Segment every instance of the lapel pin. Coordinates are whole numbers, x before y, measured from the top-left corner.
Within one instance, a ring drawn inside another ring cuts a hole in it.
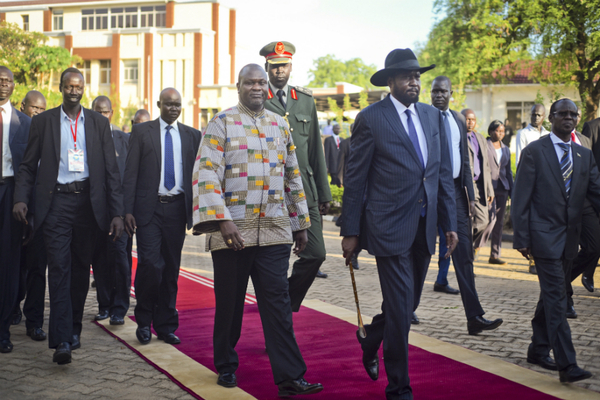
[[[577,153],[577,156],[580,157],[581,157],[580,153]]]

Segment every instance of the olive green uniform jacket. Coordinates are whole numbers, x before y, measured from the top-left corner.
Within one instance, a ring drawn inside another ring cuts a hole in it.
[[[287,101],[285,110],[277,98],[272,93],[269,87],[269,98],[265,104],[265,108],[278,114],[287,119],[296,149],[296,155],[300,169],[302,181],[309,208],[318,207],[319,203],[330,202],[332,199],[327,172],[315,104],[310,90],[300,87],[288,86]]]

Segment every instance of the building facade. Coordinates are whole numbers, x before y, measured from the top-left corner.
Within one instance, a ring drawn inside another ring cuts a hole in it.
[[[147,109],[155,119],[159,114],[156,102],[163,87],[174,87],[181,93],[183,102],[180,122],[199,128],[204,126],[214,114],[224,107],[238,101],[234,83],[236,79],[236,11],[215,1],[191,0],[160,1],[144,0],[46,0],[4,1],[0,3],[0,20],[16,24],[25,30],[42,32],[49,37],[49,45],[61,46],[82,58],[83,62],[78,66],[84,75],[89,96],[108,94],[118,95],[122,108],[129,105]],[[58,77],[54,77],[53,85],[58,89]]]

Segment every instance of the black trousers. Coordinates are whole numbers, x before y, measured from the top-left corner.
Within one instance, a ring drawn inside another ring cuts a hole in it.
[[[48,262],[48,282],[50,299],[49,348],[56,348],[60,343],[72,341],[72,335],[81,335],[83,313],[89,285],[90,269],[95,240],[100,235],[100,230],[93,214],[89,193],[65,193],[55,192],[50,208],[42,227]]]
[[[584,274],[587,276],[593,276],[600,257],[600,221],[598,216],[591,205],[587,204],[583,211],[582,220],[582,227],[580,239],[580,244],[581,248],[573,263],[570,275],[566,278],[568,304],[573,307],[573,290],[571,282],[576,279],[579,275]]]
[[[13,312],[17,299],[19,288],[20,260],[20,254],[22,238],[23,226],[13,218],[12,213],[14,189],[14,180],[10,179],[6,183],[0,184],[0,340],[6,340],[10,339],[10,333],[9,329],[12,320]]]
[[[172,202],[162,203],[157,199],[157,205],[153,216],[148,224],[137,227],[136,237],[137,241],[138,261],[135,284],[137,303],[135,310],[135,315],[138,326],[143,327],[148,327],[152,324],[158,335],[165,335],[175,332],[179,325],[178,314],[176,307],[176,302],[178,287],[177,283],[181,259],[181,255],[186,233],[186,214],[185,199],[183,195],[178,195]]]
[[[488,226],[495,223],[495,218],[492,222],[490,219],[490,210],[491,206],[486,205],[487,201],[485,197],[484,180],[482,176],[474,183],[475,201],[475,213],[472,217],[473,219],[473,247],[478,248],[485,245],[491,231],[487,231]]]
[[[307,246],[294,263],[292,273],[288,280],[292,311],[297,312],[300,308],[302,302],[315,279],[320,267],[325,260],[326,254],[322,229],[322,217],[317,206],[309,208],[309,213],[311,221],[311,227],[307,230],[308,240]]]
[[[476,289],[473,269],[474,251],[473,247],[471,218],[469,216],[469,205],[464,187],[461,186],[457,179],[455,182],[455,188],[457,212],[457,233],[459,241],[452,255],[453,263],[465,312],[467,319],[486,314],[481,306]]]
[[[46,275],[47,258],[43,234],[43,227],[35,230],[33,237],[29,243],[21,248],[21,273],[19,295],[17,306],[20,306],[20,302],[25,299],[23,307],[23,313],[26,318],[26,329],[42,328],[43,324],[45,303]]]
[[[374,317],[371,324],[365,325],[367,337],[360,342],[364,352],[377,352],[383,340],[383,353],[388,382],[386,389],[386,399],[413,399],[408,372],[408,337],[411,323],[412,313],[416,306],[415,302],[420,296],[431,257],[427,247],[425,218],[420,218],[417,234],[411,247],[405,253],[390,257],[376,257],[378,274],[383,297],[382,312]]]
[[[125,233],[117,240],[113,242],[113,237],[105,233],[106,240],[100,240],[97,242],[92,263],[96,284],[97,298],[100,311],[108,311],[109,315],[123,318],[129,309],[130,299],[131,275],[132,264],[130,263],[132,246],[132,239]]]
[[[214,267],[214,285],[216,304],[213,340],[215,367],[219,373],[235,372],[240,364],[235,348],[241,333],[245,296],[249,277],[251,277],[255,290],[267,348],[275,383],[302,378],[307,369],[294,336],[292,314],[288,289],[287,270],[288,270],[291,245],[282,244],[280,245],[249,247],[239,251],[227,249],[212,252]]]
[[[566,316],[567,298],[566,294],[565,277],[569,276],[572,260],[559,260],[534,257],[541,291],[532,323],[533,334],[531,343],[529,347],[529,353],[538,356],[547,356],[552,348],[558,369],[562,370],[576,363],[576,355],[572,341],[570,328]]]

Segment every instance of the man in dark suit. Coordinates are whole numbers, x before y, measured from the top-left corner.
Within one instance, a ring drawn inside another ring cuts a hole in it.
[[[566,276],[567,290],[567,297],[568,303],[566,317],[573,319],[578,317],[574,307],[572,282],[580,275],[588,273],[591,269],[591,277],[600,258],[600,221],[597,213],[587,198],[584,203],[584,208],[582,217],[581,234],[579,243],[580,249],[577,256],[573,262],[570,274]],[[578,132],[574,131],[570,134],[572,142],[591,150],[592,146],[590,139]],[[587,290],[593,293],[593,280],[591,280],[592,287],[590,287],[590,279],[584,275],[581,280]],[[580,116],[581,111],[578,110]]]
[[[177,122],[182,108],[181,95],[173,87],[162,90],[157,104],[160,110],[160,117],[156,120],[134,125],[130,139],[123,186],[125,198],[126,228],[129,235],[136,233],[138,262],[135,284],[137,302],[135,313],[137,325],[136,336],[142,345],[151,342],[151,324],[158,335],[158,339],[170,344],[177,344],[181,341],[174,333],[178,327],[178,314],[176,308],[177,286],[182,249],[186,233],[186,226],[192,229],[192,172],[201,137],[198,130]]]
[[[582,131],[583,135],[590,139],[591,143],[591,147],[596,163],[600,163],[600,118],[585,122]],[[585,265],[582,264],[583,271],[581,272],[582,278],[582,283],[588,291],[593,292],[594,290],[594,275],[598,262],[591,261]],[[574,273],[575,272],[575,265],[574,268]],[[577,277],[576,275],[573,279]]]
[[[127,235],[122,235],[118,240],[113,241],[111,236],[106,235],[106,240],[97,240],[92,263],[96,285],[97,296],[99,307],[99,313],[95,316],[95,320],[104,320],[110,316],[110,325],[123,325],[125,316],[129,308],[129,303],[131,280],[131,260],[132,238]],[[121,179],[123,179],[129,141],[129,134],[114,129],[111,124],[111,132],[115,148],[115,153]],[[98,96],[92,103],[92,110],[98,112],[110,121],[113,115],[111,100],[105,96]]]
[[[333,127],[332,134],[327,137],[324,142],[324,152],[327,168],[328,171],[331,177],[331,184],[337,185],[339,187],[341,186],[341,182],[338,176],[338,168],[340,153],[341,143],[343,140],[339,136],[341,129],[339,125],[335,124]]]
[[[552,104],[548,118],[552,124],[552,133],[528,145],[523,150],[516,177],[511,210],[514,232],[513,246],[527,258],[534,256],[541,292],[532,323],[533,334],[527,355],[528,362],[538,364],[544,368],[559,371],[560,382],[574,382],[591,377],[591,373],[578,367],[570,330],[566,317],[567,302],[565,278],[569,275],[572,262],[577,254],[585,197],[589,199],[595,208],[600,209],[600,175],[591,151],[576,144],[572,144],[571,135],[577,116],[577,106],[569,99],[561,99]],[[548,355],[552,348],[556,362]]]
[[[145,122],[150,121],[151,119],[149,112],[145,109],[140,109],[138,110],[137,110],[132,120],[131,119],[132,130],[134,125]]]
[[[27,144],[31,119],[23,113],[14,109],[9,101],[15,87],[13,73],[6,66],[0,66],[0,261],[0,353],[10,353],[14,347],[10,339],[10,326],[13,319],[13,311],[17,302],[19,287],[20,256],[23,228],[11,215],[12,203],[15,187],[15,179]]]
[[[420,74],[435,67],[420,67],[415,55],[410,49],[395,49],[385,59],[385,69],[379,71],[371,77],[371,83],[377,86],[390,86],[391,95],[361,111],[357,116],[351,141],[351,150],[344,182],[344,222],[341,229],[343,254],[348,265],[358,245],[376,257],[383,298],[382,313],[374,317],[373,322],[366,326],[366,339],[358,336],[363,352],[363,363],[370,377],[374,380],[378,378],[379,359],[377,351],[384,340],[384,358],[388,380],[386,394],[388,399],[413,399],[408,374],[408,337],[413,308],[418,302],[431,256],[434,250],[438,222],[445,231],[451,253],[457,243],[456,226],[456,209],[451,175],[448,145],[440,111],[418,101],[420,90]]]
[[[26,318],[26,334],[34,340],[41,341],[46,339],[46,334],[42,328],[44,320],[46,277],[46,270],[47,260],[42,229],[38,229],[25,239],[21,250],[19,294],[14,313],[13,325],[20,323],[23,313]],[[21,102],[21,112],[31,118],[46,110],[46,100],[42,93],[31,89]],[[19,304],[25,299],[22,313]]]
[[[475,211],[475,194],[470,164],[466,122],[462,115],[448,108],[453,91],[449,77],[439,76],[432,82],[431,97],[433,106],[442,112],[445,129],[448,134],[448,144],[451,150],[450,155],[456,200],[458,235],[458,245],[452,255],[453,262],[467,319],[467,326],[469,335],[475,335],[484,330],[494,330],[502,324],[503,319],[489,320],[482,317],[485,313],[478,298],[475,284],[473,268],[474,252],[472,234],[472,221],[471,217]],[[438,285],[444,283],[435,281]]]
[[[16,182],[13,215],[24,224],[35,184],[35,206],[33,210],[35,225],[44,228],[44,238],[48,259],[48,281],[51,301],[50,310],[49,347],[56,349],[52,361],[62,364],[71,363],[71,350],[80,347],[83,312],[89,284],[90,268],[94,242],[102,229],[117,239],[123,231],[123,199],[113,143],[108,120],[80,105],[85,86],[84,76],[75,68],[68,68],[61,74],[60,87],[64,101],[61,106],[38,115],[32,121],[29,140]]]

